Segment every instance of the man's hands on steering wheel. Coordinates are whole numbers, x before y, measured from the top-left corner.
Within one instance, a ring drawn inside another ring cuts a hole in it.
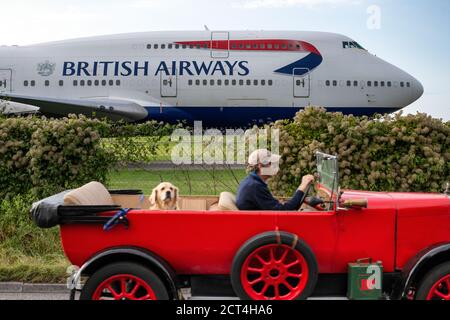
[[[302,178],[302,182],[299,188],[299,190],[303,192],[303,194],[300,205],[301,204],[303,204],[306,198],[310,191],[315,180],[315,179],[313,175],[307,175]]]

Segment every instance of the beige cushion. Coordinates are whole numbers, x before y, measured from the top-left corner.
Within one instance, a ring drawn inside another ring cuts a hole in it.
[[[220,195],[218,206],[220,210],[225,211],[239,211],[239,210],[236,205],[236,199],[235,195],[229,192],[222,192]]]
[[[102,183],[96,182],[92,182],[68,193],[64,198],[64,204],[67,205],[85,206],[94,205],[114,205],[113,199],[108,191]]]

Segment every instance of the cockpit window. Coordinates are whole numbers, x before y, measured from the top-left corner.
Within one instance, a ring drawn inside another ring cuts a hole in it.
[[[344,41],[343,43],[343,47],[344,49],[355,48],[363,50],[367,50],[366,49],[362,47],[359,43],[352,41]]]

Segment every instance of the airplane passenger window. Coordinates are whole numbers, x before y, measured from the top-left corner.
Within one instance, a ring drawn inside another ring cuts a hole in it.
[[[261,80],[261,85],[264,86],[266,85],[266,80]]]
[[[187,48],[187,45],[182,45],[182,48],[185,49]]]
[[[246,44],[246,48],[249,49],[251,49],[251,45],[250,44]]]
[[[392,82],[390,81],[388,81],[387,84],[388,87],[392,87]]]
[[[209,46],[205,43],[203,46],[204,49],[207,49],[208,47]]]
[[[233,79],[232,81],[232,85],[235,86],[236,86],[237,82],[238,81]]]
[[[196,80],[196,85],[199,86],[200,84],[200,80]]]
[[[164,45],[163,43],[161,46],[161,49],[165,49],[166,47],[165,43]]]
[[[273,85],[273,80],[268,80],[268,85],[271,86]]]
[[[247,86],[250,86],[251,84],[251,80],[247,80],[246,83]]]
[[[289,44],[289,49],[292,49],[293,47],[293,45],[291,44]]]
[[[404,86],[404,82],[400,82],[400,85],[403,89]]]
[[[194,48],[194,45],[190,45],[189,48],[192,49]]]
[[[151,44],[147,44],[147,49],[151,49],[152,47],[152,45]]]
[[[244,85],[244,80],[239,80],[239,85],[242,86]]]
[[[282,49],[287,49],[287,45],[286,44],[282,44]]]
[[[154,49],[158,49],[158,44],[155,44],[154,47]]]
[[[378,81],[374,81],[374,87],[378,87]]]
[[[168,49],[172,49],[173,47],[173,45],[172,44],[168,44]]]
[[[62,80],[59,81],[59,86],[63,86],[64,85],[64,81]]]
[[[254,85],[257,86],[258,86],[258,80],[254,80]]]
[[[357,87],[358,85],[358,81],[354,81],[354,86]]]
[[[213,86],[215,85],[215,80],[211,79],[213,80],[210,80],[210,85]]]
[[[106,80],[102,80],[102,86],[106,86],[107,85],[107,81]]]
[[[114,86],[114,81],[113,80],[109,80],[109,86]]]
[[[277,44],[275,44],[274,47],[275,49],[279,49],[279,45]]]
[[[35,82],[33,79],[30,83],[31,86],[34,87],[36,83]]]
[[[180,47],[180,45],[179,44],[175,44],[175,49],[179,49]]]
[[[163,80],[163,86],[167,86],[168,84],[168,80]]]
[[[85,86],[85,80],[81,80],[80,82],[80,86]]]
[[[120,86],[121,85],[121,81],[120,80],[116,80],[116,86]]]
[[[410,86],[410,82],[407,82],[407,86],[409,89]]]
[[[207,86],[208,83],[207,80],[203,80],[203,85],[206,86]]]
[[[273,45],[272,47],[272,44],[268,44],[267,47],[268,49],[272,49]]]
[[[351,81],[347,81],[347,86],[350,87],[351,85]]]
[[[29,83],[26,79],[24,82],[24,86],[28,86],[29,84]]]
[[[77,80],[73,80],[73,86],[78,86],[78,81]]]
[[[301,80],[296,80],[296,85],[299,86],[301,85]]]
[[[243,49],[244,47],[243,43],[240,43],[239,46],[240,49]]]
[[[229,84],[229,80],[228,79],[224,81],[225,86],[228,86]]]
[[[231,49],[236,49],[237,47],[236,43],[233,43],[231,47],[233,48]]]
[[[196,46],[197,49],[200,49],[201,47],[200,43],[199,45],[198,43]]]
[[[188,85],[191,86],[193,85],[193,81],[191,78],[188,82]]]
[[[88,80],[87,83],[88,86],[92,86],[92,80]]]
[[[260,44],[260,49],[265,49],[265,44]]]
[[[50,81],[48,80],[45,81],[45,85],[47,88],[50,84]]]
[[[254,44],[253,47],[254,49],[258,49],[258,44]]]
[[[371,87],[372,86],[372,82],[370,81],[368,81],[367,84],[368,87]]]
[[[337,85],[337,81],[335,80],[333,80],[333,86],[336,87]]]
[[[220,80],[217,80],[217,85],[220,86],[222,85],[222,80],[218,79]]]
[[[99,86],[100,83],[99,80],[95,80],[94,84],[95,86]]]
[[[296,47],[298,49],[300,49],[300,44],[297,44]]]
[[[326,86],[330,86],[331,83],[328,79],[326,82]]]
[[[381,87],[385,87],[385,82],[383,81],[381,81]]]

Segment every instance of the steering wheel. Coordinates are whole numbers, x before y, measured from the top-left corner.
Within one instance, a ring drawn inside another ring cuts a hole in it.
[[[305,190],[300,202],[300,206],[303,205],[304,202],[312,187],[313,183],[312,182],[307,186],[306,190]]]

